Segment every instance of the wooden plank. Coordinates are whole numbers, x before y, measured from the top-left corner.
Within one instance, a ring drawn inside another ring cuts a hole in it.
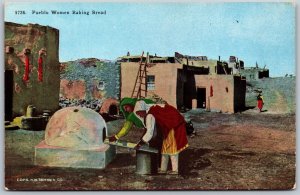
[[[108,142],[110,141],[106,138],[104,141],[105,144],[107,144],[121,147],[133,149],[140,151],[142,151],[152,153],[158,153],[158,150],[154,148],[150,147],[146,145],[143,145],[137,149],[135,149],[136,143],[128,142],[124,140],[119,140],[115,142]]]

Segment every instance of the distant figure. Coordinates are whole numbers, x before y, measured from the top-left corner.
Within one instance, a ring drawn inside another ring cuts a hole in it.
[[[261,93],[260,91],[257,97],[257,107],[259,108],[260,112],[262,112],[263,104],[264,106],[263,95],[262,97]]]

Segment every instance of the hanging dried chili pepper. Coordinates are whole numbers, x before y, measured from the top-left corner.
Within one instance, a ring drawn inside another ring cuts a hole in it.
[[[29,56],[27,55],[25,55],[25,69],[23,77],[23,81],[27,81],[25,82],[29,81]]]

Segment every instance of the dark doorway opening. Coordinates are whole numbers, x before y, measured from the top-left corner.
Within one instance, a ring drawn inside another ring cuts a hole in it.
[[[103,140],[102,141],[104,142],[107,136],[106,133],[106,128],[104,126],[103,131]]]
[[[116,105],[111,105],[109,108],[108,114],[111,115],[117,115],[118,113],[118,109]]]
[[[13,70],[5,70],[5,120],[8,121],[12,121],[13,115],[12,111],[13,103]]]
[[[195,76],[193,72],[192,71],[184,70],[186,71],[182,73],[185,74],[186,81],[184,83],[182,87],[183,87],[183,106],[188,109],[191,109],[192,107],[192,100],[195,99],[196,99],[197,91],[195,80]]]
[[[197,108],[206,108],[206,88],[197,88]]]

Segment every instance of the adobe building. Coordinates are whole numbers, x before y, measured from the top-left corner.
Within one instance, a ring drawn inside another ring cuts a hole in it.
[[[232,70],[231,74],[237,75],[235,74],[240,74],[241,70],[244,69],[244,61],[240,60],[236,57],[234,56],[230,56],[229,59],[228,65]]]
[[[204,74],[231,74],[232,70],[232,68],[230,68],[227,62],[223,61],[222,62],[219,55],[219,59],[217,60],[208,59],[207,56],[193,56],[183,55],[177,52],[175,52],[175,59],[177,63],[183,64],[187,66],[196,67],[204,69],[206,69],[201,71],[203,75]]]
[[[147,57],[143,57],[143,62],[147,62],[147,74],[145,80],[147,84],[147,94],[143,95],[150,97],[154,95],[157,95],[176,108],[204,108],[208,110],[216,110],[224,112],[233,113],[244,109],[245,105],[246,82],[244,78],[230,74],[232,71],[227,62],[216,60],[209,60],[204,56],[185,56],[175,52],[175,57],[160,57],[147,55]],[[139,69],[141,57],[139,56],[128,56],[120,57],[121,69],[121,98],[126,97],[131,97],[132,95]]]
[[[256,67],[244,67],[244,63],[242,60],[238,60],[238,58],[234,56],[230,56],[228,65],[232,70],[232,72],[231,73],[235,75],[240,75],[246,78],[247,81],[256,80],[269,77],[269,69],[264,68],[260,68],[256,62]]]
[[[5,119],[10,120],[14,117],[24,115],[28,105],[33,105],[36,109],[37,113],[41,113],[45,110],[56,111],[59,107],[59,88],[60,84],[59,61],[59,32],[57,29],[47,26],[43,26],[36,24],[27,24],[27,25],[5,22]]]
[[[231,75],[196,75],[195,78],[196,90],[192,93],[194,98],[197,99],[197,108],[205,108],[208,110],[213,110],[225,112],[232,113],[244,110],[245,108],[246,83],[246,80],[239,76]]]
[[[240,74],[245,77],[246,77],[247,82],[248,81],[252,80],[256,80],[264,78],[269,78],[269,69],[264,68],[260,68],[258,65],[257,63],[255,67],[246,67],[240,70]]]

